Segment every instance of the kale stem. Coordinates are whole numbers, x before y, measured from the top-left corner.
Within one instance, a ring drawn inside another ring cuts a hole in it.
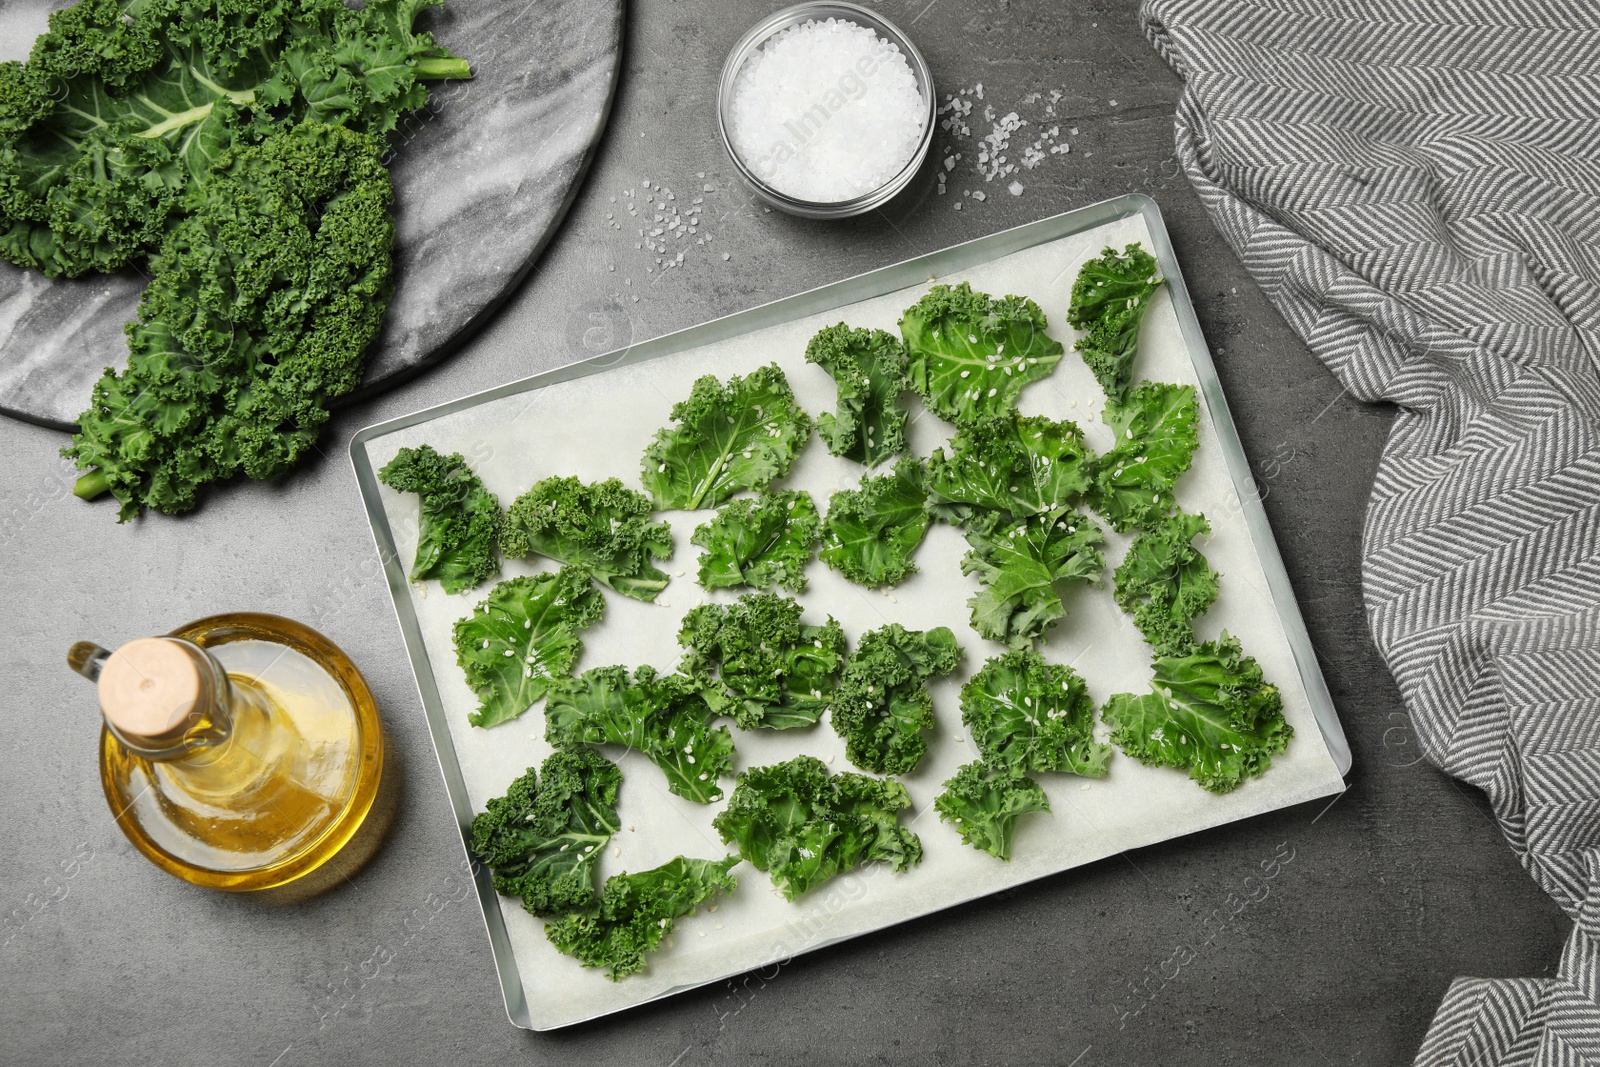
[[[439,80],[466,79],[473,76],[467,60],[453,57],[425,57],[417,60],[413,66],[413,71],[416,78],[426,81]]]
[[[110,479],[102,470],[94,469],[80,476],[75,483],[73,490],[74,495],[84,500],[92,500],[107,491],[110,487]]]

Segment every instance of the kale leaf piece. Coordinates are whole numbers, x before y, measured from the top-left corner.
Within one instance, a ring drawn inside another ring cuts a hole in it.
[[[617,744],[638,751],[664,771],[670,792],[698,803],[709,803],[723,796],[718,778],[732,775],[733,739],[726,726],[712,726],[713,711],[702,695],[702,683],[681,674],[661,675],[648,665],[638,668],[630,682],[626,668],[614,666],[592,669],[553,687],[546,702],[546,739],[554,746]]]
[[[689,654],[681,671],[707,680],[703,695],[714,710],[731,716],[744,729],[766,728],[785,729],[814,725],[830,704],[847,651],[842,628],[830,617],[822,627],[801,623],[802,608],[795,600],[775,594],[760,593],[743,595],[731,607],[708,603],[686,613],[677,638]]]
[[[825,765],[815,757],[802,755],[780,764],[754,768],[742,772],[726,809],[713,822],[724,842],[738,849],[743,858],[771,876],[772,884],[791,902],[833,877],[867,862],[885,862],[898,874],[922,860],[921,839],[899,823],[899,813],[910,805],[910,796],[900,782],[847,772],[830,776]]]
[[[1085,446],[1081,432],[1074,423],[1008,413],[977,418],[961,426],[949,442],[948,456],[943,448],[935,449],[929,460],[927,484],[930,506],[936,517],[961,524],[979,510],[987,509],[1018,515],[1032,515],[1056,510],[1079,500],[1090,488],[1093,458]]]
[[[515,500],[507,512],[501,532],[500,550],[510,559],[536,554],[582,569],[603,584],[623,594],[644,601],[653,601],[671,579],[653,563],[672,554],[671,528],[664,522],[651,522],[652,508],[649,499],[614,478],[587,485],[575,477],[550,477],[539,482]]]
[[[1020,518],[990,511],[971,518],[964,533],[971,550],[962,558],[962,573],[977,576],[981,588],[969,601],[973,628],[987,639],[1021,648],[1043,635],[1067,613],[1056,584],[1074,579],[1098,584],[1104,567],[1103,534],[1089,518],[1069,508]]]
[[[850,581],[870,587],[895,585],[917,570],[910,557],[925,536],[931,521],[926,505],[925,471],[921,461],[908,455],[897,462],[893,472],[863,479],[858,490],[842,490],[832,494],[823,528],[822,547],[819,554],[823,561]]]
[[[158,249],[173,218],[187,212],[183,202],[226,171],[215,164],[225,154],[306,122],[382,137],[404,113],[427,103],[426,81],[470,77],[469,67],[412,27],[419,13],[439,0],[376,0],[354,9],[337,0],[300,0],[292,5],[263,0],[86,0],[51,14],[48,32],[36,39],[28,63],[0,63],[0,257],[53,277],[115,271]]]
[[[907,414],[899,405],[900,394],[908,387],[908,356],[899,338],[882,330],[853,329],[842,323],[821,330],[808,344],[805,359],[826,371],[837,384],[839,412],[820,415],[816,428],[832,454],[852,459],[872,467],[907,448],[904,430]]]
[[[964,765],[948,780],[935,802],[941,821],[954,824],[964,842],[1003,861],[1010,860],[1016,821],[1023,815],[1034,812],[1050,812],[1049,802],[1042,788],[1021,770],[1004,765],[992,765],[981,761]]]
[[[605,967],[614,982],[644,970],[646,954],[656,949],[672,932],[678,919],[692,915],[702,903],[735,890],[738,882],[729,872],[741,859],[732,854],[719,861],[679,857],[648,871],[612,876],[604,883],[598,908],[553,919],[545,924],[546,937],[558,950],[579,960],[585,967]]]
[[[589,748],[555,752],[544,761],[537,774],[531,767],[507,789],[505,796],[492,799],[471,824],[470,849],[491,868],[496,892],[521,898],[525,910],[543,917],[590,908],[595,904],[594,865],[620,824],[616,804],[622,774],[617,766]]]
[[[736,498],[719,508],[712,520],[696,528],[690,542],[705,549],[699,561],[698,583],[708,589],[746,586],[763,589],[777,585],[796,593],[805,591],[804,566],[812,559],[822,523],[811,496],[802,490],[763,493],[759,498]]]
[[[899,324],[910,359],[909,380],[931,411],[950,421],[962,423],[981,415],[999,413],[1013,408],[1024,385],[1050,375],[1063,356],[1063,346],[1046,335],[1046,316],[1032,300],[1010,295],[998,300],[972,290],[966,282],[954,288],[939,284],[903,314]]]
[[[675,405],[670,416],[677,425],[659,430],[642,457],[642,483],[660,509],[693,509],[716,507],[741,490],[761,490],[786,473],[811,434],[811,419],[796,405],[788,380],[774,363],[743,377],[732,376],[725,385],[709,374],[695,381],[689,398]]]
[[[128,325],[129,363],[120,375],[108,368],[96,384],[71,444],[62,450],[83,472],[73,492],[86,500],[110,491],[120,503],[119,521],[135,517],[144,506],[173,515],[195,508],[202,486],[243,473],[256,480],[281,475],[311,449],[328,417],[327,402],[359,384],[366,348],[376,335],[390,295],[392,191],[379,138],[309,121],[218,155],[206,184],[192,189],[151,264],[137,319]]]
[[[1148,525],[1177,509],[1173,489],[1178,478],[1189,469],[1198,443],[1198,405],[1193,386],[1147,382],[1129,393],[1122,403],[1108,403],[1102,417],[1115,433],[1116,445],[1097,459],[1089,503],[1119,533]]]
[[[1143,764],[1188,769],[1191,778],[1210,792],[1225,793],[1269,768],[1273,755],[1283,752],[1294,732],[1283,716],[1281,697],[1276,687],[1267,682],[1257,661],[1242,653],[1237,639],[1224,635],[1220,640],[1201,644],[1185,655],[1155,659],[1151,693],[1143,695],[1117,694],[1108,699],[1101,715],[1112,728],[1111,741]]]
[[[1197,644],[1191,623],[1208,609],[1218,596],[1218,577],[1192,541],[1210,534],[1210,526],[1204,515],[1181,513],[1155,520],[1137,535],[1115,573],[1114,597],[1119,606],[1134,614],[1134,621],[1158,656],[1183,655]]]
[[[961,718],[987,764],[1034,772],[1066,772],[1094,778],[1105,777],[1112,748],[1093,739],[1095,705],[1084,682],[1070,666],[1048,664],[1038,652],[1031,650],[1015,650],[987,661],[982,669],[962,687]]]
[[[409,577],[413,580],[437,579],[446,593],[454,594],[474,587],[500,570],[496,550],[502,515],[498,498],[487,490],[459,453],[441,455],[425,443],[417,448],[404,448],[378,472],[380,480],[397,491],[419,494],[420,512],[417,552]]]
[[[582,571],[564,567],[558,572],[511,578],[496,585],[472,613],[454,624],[453,639],[458,661],[481,704],[468,718],[471,725],[490,727],[517,717],[541,698],[555,680],[566,677],[583,646],[578,633],[602,617],[603,599]]]
[[[831,722],[836,732],[846,741],[848,758],[858,767],[882,774],[907,774],[914,770],[928,747],[923,731],[934,726],[933,703],[925,683],[933,678],[951,673],[959,663],[961,651],[950,629],[941,626],[924,632],[908,630],[893,622],[863,635],[846,665],[839,690],[832,705]]]
[[[1126,246],[1122,254],[1107,246],[1099,257],[1084,264],[1074,282],[1068,318],[1070,325],[1089,332],[1074,345],[1111,400],[1121,399],[1131,381],[1140,325],[1154,294],[1163,283],[1155,259],[1136,242]]]

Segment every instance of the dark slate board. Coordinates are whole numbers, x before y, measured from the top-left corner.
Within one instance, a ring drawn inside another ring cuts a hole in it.
[[[447,48],[471,61],[476,76],[469,82],[435,84],[429,107],[412,115],[392,137],[397,206],[396,293],[381,334],[370,353],[362,389],[341,401],[356,401],[444,359],[521,281],[565,213],[605,125],[620,65],[622,0],[450,0],[446,8],[427,12],[424,23]],[[125,364],[124,324],[133,316],[145,280],[136,272],[56,281],[0,262],[0,412],[70,431],[105,366]],[[18,58],[56,4],[46,0],[0,0],[0,58]]]

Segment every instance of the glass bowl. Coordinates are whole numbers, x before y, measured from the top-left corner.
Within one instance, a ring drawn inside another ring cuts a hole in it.
[[[923,55],[895,25],[867,8],[838,0],[823,0],[799,4],[779,11],[758,22],[735,45],[724,64],[718,90],[717,112],[719,133],[727,153],[743,179],[763,201],[790,214],[814,219],[836,219],[856,216],[880,207],[904,189],[925,161],[932,144],[938,106],[931,74]],[[757,176],[740,157],[732,143],[730,131],[733,89],[736,77],[748,59],[771,38],[786,29],[810,21],[823,21],[830,18],[850,21],[873,31],[881,38],[894,44],[907,60],[926,105],[924,127],[916,149],[904,167],[881,186],[865,194],[841,201],[822,202],[799,199],[777,190]]]

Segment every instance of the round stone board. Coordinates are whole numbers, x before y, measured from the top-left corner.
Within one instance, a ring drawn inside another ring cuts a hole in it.
[[[391,170],[396,190],[396,290],[381,333],[369,353],[362,388],[339,401],[346,404],[406,378],[449,355],[482,317],[493,310],[522,279],[563,217],[604,127],[621,63],[622,0],[544,0],[538,4],[497,0],[450,0],[421,18],[442,44],[472,64],[474,79],[433,85],[429,106],[414,113],[391,136]],[[124,324],[133,317],[145,281],[137,271],[56,281],[0,261],[0,412],[70,431],[105,367],[125,365]],[[0,0],[0,59],[23,59],[52,9],[67,5],[49,0]]]

